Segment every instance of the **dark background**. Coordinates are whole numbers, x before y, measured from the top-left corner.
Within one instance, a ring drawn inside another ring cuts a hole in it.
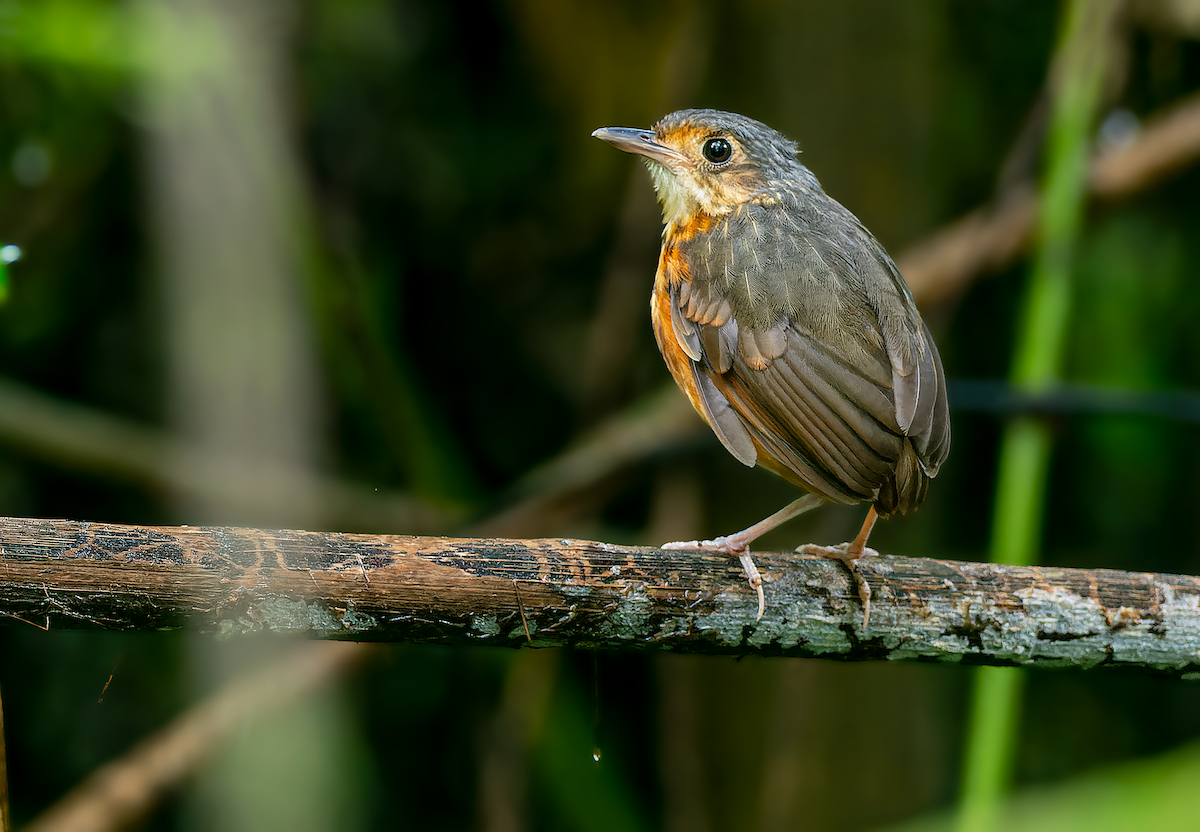
[[[111,522],[238,524],[448,534],[512,504],[521,476],[669,383],[645,314],[660,230],[652,188],[641,165],[588,136],[599,125],[643,126],[684,105],[738,110],[800,141],[804,161],[894,254],[1039,169],[1046,87],[1062,7],[1044,2],[659,3],[392,3],[376,0],[193,4],[234,28],[225,40],[194,21],[175,44],[154,27],[189,3],[9,2],[0,6],[0,241],[21,246],[0,311],[0,375],[25,391],[222,453],[278,462],[421,501],[423,521],[357,521],[304,492],[247,502],[228,488],[183,484],[78,455],[65,440],[33,441],[21,425],[0,429],[0,513]],[[440,829],[865,829],[934,815],[953,806],[959,783],[969,670],[953,667],[398,646],[386,647],[328,692],[246,723],[224,750],[148,819],[145,828]],[[27,821],[85,776],[231,677],[284,648],[276,639],[217,642],[181,635],[54,631],[12,622],[0,630],[0,669],[14,818]],[[1186,168],[1163,184],[1089,212],[1079,255],[1064,377],[1127,390],[1188,392],[1200,386],[1198,170]],[[1042,561],[1061,565],[1197,572],[1195,421],[1069,410],[1055,417]],[[882,551],[971,560],[986,559],[1002,416],[985,399],[957,407],[953,384],[1007,376],[1027,262],[1018,261],[925,312],[952,384],[954,446],[920,513],[880,524],[871,543]],[[785,482],[739,465],[705,432],[573,491],[508,533],[647,543],[732,532],[795,497]],[[1154,763],[1200,736],[1197,695],[1187,683],[1073,671],[1030,673],[1014,765],[1018,788],[1055,789],[1101,767]],[[1104,108],[1144,119],[1200,87],[1195,3],[1132,2],[1114,46]],[[766,546],[845,540],[861,523],[862,507],[823,509],[771,535]],[[199,95],[170,79],[193,58],[209,80]],[[78,409],[63,435],[94,442]]]

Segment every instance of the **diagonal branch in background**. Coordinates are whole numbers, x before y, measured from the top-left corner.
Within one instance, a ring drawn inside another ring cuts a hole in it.
[[[926,308],[950,300],[984,274],[1007,265],[1025,250],[1033,233],[1038,199],[1034,185],[1028,183],[1015,186],[995,201],[976,209],[902,252],[896,260],[917,302]],[[1192,95],[1167,110],[1151,116],[1130,143],[1095,153],[1090,164],[1089,191],[1092,198],[1108,201],[1120,199],[1159,182],[1200,158],[1200,95]]]
[[[574,495],[582,495],[606,479],[660,454],[665,454],[712,435],[673,383],[669,383],[601,423],[583,439],[530,470],[502,494],[497,503],[501,507],[459,532],[473,536],[520,536],[546,529],[553,515]],[[597,499],[591,494],[579,501],[594,505]]]
[[[862,634],[856,591],[839,562],[811,556],[755,553],[767,582],[768,614],[755,624],[757,605],[736,560],[709,553],[622,546],[579,540],[514,540],[362,535],[224,528],[128,526],[2,517],[0,524],[0,610],[7,620],[42,626],[143,630],[184,627],[224,635],[269,630],[329,639],[669,650],[694,653],[784,655],[854,660],[911,659],[999,665],[1117,667],[1179,677],[1200,673],[1200,578],[1118,571],[1005,566],[902,557],[866,558],[861,567],[875,598],[870,630]]]
[[[247,467],[245,458],[236,459],[185,443],[167,430],[147,427],[89,407],[58,399],[0,376],[0,440],[28,453],[77,470],[90,471],[148,488],[187,494],[214,481],[229,483],[245,478]],[[238,496],[251,511],[258,505],[255,490],[270,490],[274,484],[304,478],[306,487],[319,496],[331,521],[347,528],[422,531],[440,530],[459,519],[462,511],[436,505],[402,493],[377,490],[296,467],[277,464],[254,465],[254,485]]]
[[[149,812],[229,738],[245,728],[247,722],[286,705],[314,689],[327,686],[368,655],[368,646],[348,644],[307,645],[256,671],[238,677],[119,758],[99,768],[55,804],[24,827],[25,832],[100,832],[127,828]]]

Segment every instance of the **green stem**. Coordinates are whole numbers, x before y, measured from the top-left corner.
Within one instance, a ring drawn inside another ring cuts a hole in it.
[[[979,667],[976,671],[971,701],[963,782],[963,798],[958,817],[958,832],[980,832],[999,828],[997,810],[1009,779],[1019,719],[1019,708],[1025,673],[1019,668]]]
[[[1072,291],[1072,263],[1083,217],[1090,136],[1100,99],[1109,26],[1118,4],[1115,0],[1072,0],[1067,9],[1056,60],[1058,86],[1047,144],[1047,160],[1033,268],[1023,303],[1012,374],[1014,388],[1037,391],[1052,386],[1060,376]],[[1017,668],[981,668],[976,673],[968,728],[958,826],[959,832],[987,832],[999,827],[999,802],[1010,782],[1019,723],[1019,709],[1023,675]],[[1009,564],[1036,563],[1042,530],[1051,438],[1047,425],[1033,418],[1019,418],[1006,426],[1001,446],[990,555],[994,562]]]

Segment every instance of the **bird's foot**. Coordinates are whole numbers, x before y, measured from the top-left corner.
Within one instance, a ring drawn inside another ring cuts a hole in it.
[[[692,549],[722,553],[737,557],[748,550],[748,546],[736,540],[734,536],[724,536],[709,540],[675,541],[662,544],[659,548],[671,550]]]
[[[795,552],[820,556],[841,561],[850,574],[857,590],[858,596],[863,606],[863,620],[862,627],[864,634],[869,624],[872,592],[870,586],[858,565],[859,558],[866,556],[879,556],[878,551],[865,547],[858,547],[851,543],[844,543],[834,546],[825,546],[809,544],[798,547]]]
[[[761,620],[765,612],[765,593],[763,587],[763,579],[748,550],[743,554],[738,556],[749,585],[756,591],[758,599],[758,609],[755,621]]]
[[[748,545],[736,541],[729,537],[719,537],[711,540],[677,541],[663,544],[660,548],[676,550],[681,549],[696,549],[727,554],[738,558],[742,566],[749,585],[756,591],[758,599],[758,609],[756,621],[761,620],[765,612],[765,595],[762,576],[752,558]]]

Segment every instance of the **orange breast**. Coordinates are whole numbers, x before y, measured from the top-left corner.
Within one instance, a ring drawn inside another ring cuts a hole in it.
[[[683,282],[691,282],[691,276],[687,263],[680,251],[680,243],[707,232],[715,222],[714,218],[705,214],[696,214],[679,223],[670,224],[664,233],[658,268],[651,298],[651,318],[657,344],[671,375],[702,418],[704,414],[692,367],[692,360],[682,349],[674,333],[671,310],[671,292]]]

